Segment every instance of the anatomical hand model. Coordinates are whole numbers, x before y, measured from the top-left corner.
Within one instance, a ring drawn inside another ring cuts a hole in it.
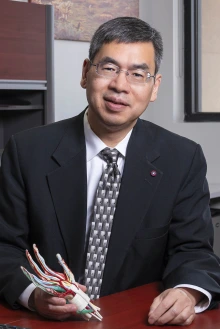
[[[60,265],[62,266],[64,273],[59,273],[52,270],[47,266],[44,259],[40,254],[36,245],[33,245],[34,252],[37,259],[43,270],[43,272],[34,261],[28,251],[26,249],[26,255],[29,262],[31,266],[39,277],[29,272],[23,267],[21,266],[23,273],[33,282],[35,286],[54,296],[64,298],[66,299],[67,303],[73,303],[77,308],[77,313],[81,315],[84,319],[89,320],[94,317],[100,321],[102,321],[102,317],[98,311],[100,311],[100,309],[90,302],[89,296],[80,289],[78,284],[75,280],[74,276],[60,255],[58,253],[56,256]]]

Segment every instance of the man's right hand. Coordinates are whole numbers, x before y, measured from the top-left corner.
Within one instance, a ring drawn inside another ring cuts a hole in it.
[[[30,296],[28,303],[30,308],[35,310],[37,313],[46,318],[62,321],[67,319],[71,317],[76,317],[80,316],[76,313],[77,310],[75,305],[73,304],[66,304],[66,300],[63,298],[55,297],[51,295],[50,295],[39,288],[35,288],[31,295]],[[82,285],[79,285],[80,289],[84,292],[86,291],[86,287]]]

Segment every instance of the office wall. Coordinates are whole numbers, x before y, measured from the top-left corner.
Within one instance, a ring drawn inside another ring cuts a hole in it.
[[[182,8],[182,0],[167,0],[165,1],[159,0],[140,1],[140,18],[148,21],[161,32],[164,40],[164,59],[161,67],[161,71],[163,78],[159,96],[156,102],[150,105],[143,117],[166,128],[171,131],[189,138],[201,144],[207,160],[208,166],[208,171],[207,175],[209,183],[220,183],[220,152],[218,147],[220,140],[220,123],[183,123],[183,116],[184,111],[183,104],[183,49]]]
[[[55,119],[58,120],[73,116],[81,112],[87,104],[85,90],[81,88],[80,83],[81,74],[81,70],[84,58],[87,58],[88,56],[89,43],[76,41],[75,42],[69,41],[55,40],[55,47],[54,51],[55,55]]]
[[[218,145],[220,141],[220,123],[183,123],[183,51],[182,0],[140,0],[140,18],[146,20],[161,32],[164,40],[164,58],[161,67],[161,72],[163,76],[162,83],[157,101],[149,106],[142,117],[160,125],[176,133],[189,138],[201,144],[207,160],[208,166],[208,172],[207,176],[210,183],[220,183],[220,153]],[[57,121],[78,114],[86,105],[85,91],[81,88],[79,84],[83,59],[87,57],[89,45],[87,42],[76,42],[55,40],[55,117]]]

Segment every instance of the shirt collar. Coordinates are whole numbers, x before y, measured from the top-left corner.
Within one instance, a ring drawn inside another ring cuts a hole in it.
[[[107,147],[107,146],[92,130],[88,121],[87,112],[87,110],[84,115],[84,130],[86,145],[86,154],[87,162],[91,160],[100,153],[103,149]],[[126,155],[126,153],[127,145],[129,140],[133,129],[131,129],[122,141],[117,144],[114,148],[118,150],[123,157],[127,156]]]

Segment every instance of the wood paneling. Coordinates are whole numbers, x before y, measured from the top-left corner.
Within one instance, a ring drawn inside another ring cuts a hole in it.
[[[0,79],[31,80],[46,80],[46,18],[45,7],[41,5],[26,3],[1,0],[0,9]]]

